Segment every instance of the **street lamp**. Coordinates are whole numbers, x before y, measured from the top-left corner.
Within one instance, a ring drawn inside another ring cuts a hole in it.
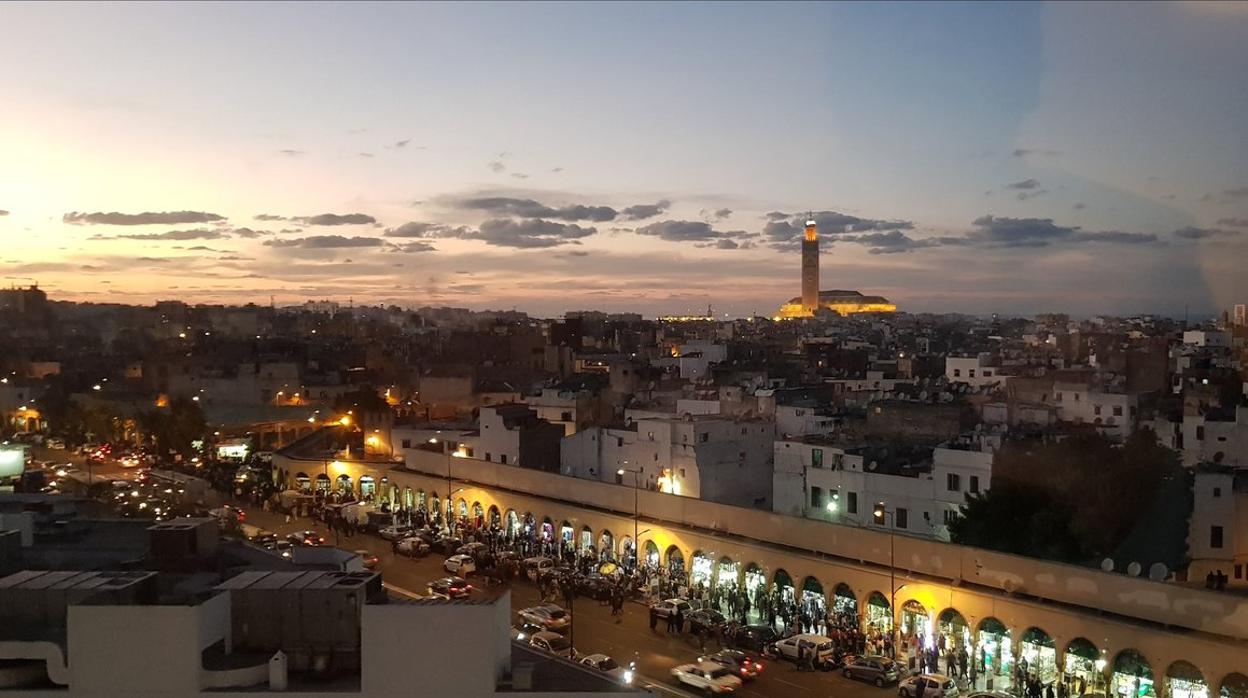
[[[890,637],[892,641],[892,658],[895,662],[897,658],[897,611],[895,602],[897,589],[895,582],[895,548],[894,529],[890,526],[889,531],[890,555]],[[873,515],[877,525],[884,525],[887,516],[893,516],[894,527],[896,522],[895,512],[886,509],[885,505],[882,501],[875,504]]]
[[[639,504],[639,477],[641,469],[633,469],[621,468],[617,470],[617,475],[621,477],[627,472],[634,474],[634,535],[633,539],[634,569],[639,565],[638,538]]]

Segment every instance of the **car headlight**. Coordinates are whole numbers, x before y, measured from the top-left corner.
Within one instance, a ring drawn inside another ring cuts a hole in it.
[[[631,684],[633,680],[634,676],[633,672],[630,670],[626,670],[623,674],[622,679],[624,684]]]

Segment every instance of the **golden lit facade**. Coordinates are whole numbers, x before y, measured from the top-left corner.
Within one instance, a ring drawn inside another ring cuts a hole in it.
[[[866,296],[856,291],[832,290],[834,291],[821,291],[818,295],[817,310],[834,312],[842,316],[864,313],[891,313],[897,310],[897,306],[882,296]],[[780,307],[777,319],[789,319],[813,317],[815,313],[808,309],[801,297],[792,299]]]

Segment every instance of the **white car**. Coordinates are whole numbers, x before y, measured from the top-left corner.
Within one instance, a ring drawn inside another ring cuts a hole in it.
[[[392,525],[381,528],[378,533],[382,539],[389,541],[399,540],[410,535],[416,530],[415,527],[404,525]]]
[[[522,564],[526,575],[531,581],[537,581],[542,574],[554,568],[555,562],[553,559],[545,557],[531,557],[524,560]]]
[[[832,662],[835,658],[834,642],[828,637],[812,634],[800,634],[777,641],[775,645],[777,652],[785,659],[792,661],[797,661],[799,656],[799,646],[803,648],[805,655],[815,652],[815,663]]]
[[[730,693],[742,687],[742,681],[731,670],[717,663],[705,662],[704,663],[679,665],[671,670],[671,675],[681,683],[706,692],[715,694]]]
[[[533,634],[529,639],[530,646],[552,654],[571,657],[575,657],[575,651],[568,639],[560,634],[548,631],[543,631]]]
[[[410,557],[420,557],[429,553],[430,547],[424,540],[418,537],[412,536],[397,541],[395,545],[395,552]]]
[[[622,684],[631,685],[634,677],[634,664],[627,667],[622,667],[609,656],[602,654],[591,654],[581,659],[580,663],[609,675]]]
[[[957,684],[954,680],[946,676],[938,674],[921,674],[902,680],[898,687],[899,696],[906,698],[916,698],[921,694],[926,698],[957,698],[959,691]]]
[[[463,577],[476,571],[475,562],[471,556],[467,555],[453,555],[444,562],[444,570],[451,574]]]
[[[665,618],[674,614],[678,609],[684,618],[693,610],[691,605],[687,600],[675,598],[654,603],[651,607],[659,617]]]
[[[567,612],[556,604],[544,604],[519,610],[518,614],[524,622],[540,626],[551,631],[562,632],[570,625],[570,618]]]

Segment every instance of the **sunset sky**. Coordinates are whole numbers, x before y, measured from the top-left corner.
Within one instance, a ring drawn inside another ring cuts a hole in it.
[[[517,309],[548,315],[571,309],[631,310],[651,314],[713,307],[729,314],[769,313],[799,290],[799,223],[812,210],[823,225],[822,286],[882,294],[911,311],[1208,314],[1248,299],[1248,3],[1133,4],[463,4],[2,4],[0,16],[0,284],[38,283],[57,299],[136,303],[176,297],[192,302],[293,303],[311,299]]]

